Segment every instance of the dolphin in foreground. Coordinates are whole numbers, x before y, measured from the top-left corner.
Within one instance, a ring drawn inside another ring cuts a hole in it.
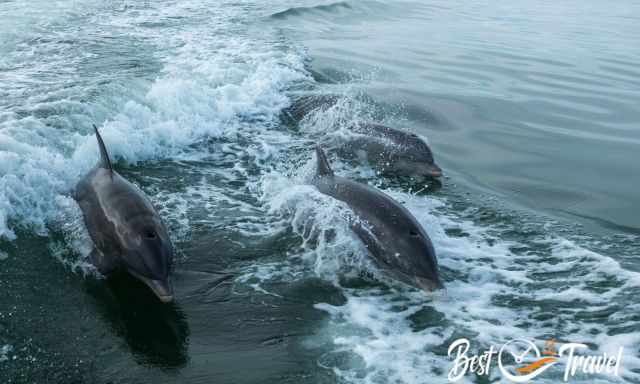
[[[358,160],[366,162],[382,173],[395,176],[426,177],[437,178],[442,176],[442,170],[436,163],[430,147],[424,139],[413,133],[370,122],[365,122],[351,125],[348,129],[357,134],[351,137],[341,137],[342,142],[338,146],[338,152],[341,157],[352,160]],[[310,95],[297,98],[293,104],[283,111],[285,118],[294,123],[298,123],[306,116],[315,111],[325,111],[338,103],[342,97],[335,95]]]
[[[317,172],[311,183],[322,193],[344,202],[351,208],[357,219],[351,221],[350,226],[365,245],[372,257],[376,266],[389,276],[402,282],[429,292],[443,287],[438,271],[437,258],[430,238],[411,213],[401,204],[375,188],[335,175],[331,169],[325,154],[321,147],[316,147]]]
[[[108,275],[117,269],[123,269],[146,284],[162,302],[172,302],[173,292],[169,279],[169,274],[173,260],[173,247],[164,224],[148,198],[140,189],[113,170],[106,148],[96,126],[94,125],[95,134],[98,142],[101,156],[100,162],[83,178],[77,184],[74,197],[81,208],[86,226],[95,246],[90,257],[91,261],[101,274]]]

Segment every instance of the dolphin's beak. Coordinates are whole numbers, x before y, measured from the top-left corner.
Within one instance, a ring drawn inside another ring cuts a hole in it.
[[[161,302],[168,303],[173,301],[173,291],[171,285],[168,280],[163,281],[157,280],[148,279],[148,281],[144,281],[151,289],[154,292]]]
[[[441,177],[443,173],[441,168],[434,163],[427,166],[425,171],[425,175],[428,176],[436,178]]]
[[[173,301],[173,290],[171,285],[168,280],[156,280],[145,277],[138,274],[132,271],[129,271],[131,274],[146,284],[153,292],[157,296],[160,301],[164,303],[168,303]]]
[[[440,280],[434,280],[422,277],[414,276],[415,286],[423,290],[428,293],[431,292],[445,288]]]

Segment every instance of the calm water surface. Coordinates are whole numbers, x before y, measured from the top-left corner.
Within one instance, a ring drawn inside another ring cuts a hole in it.
[[[446,351],[452,340],[467,336],[476,350],[522,337],[587,343],[595,354],[626,348],[620,376],[575,377],[578,382],[640,382],[640,263],[640,194],[640,102],[640,6],[639,2],[563,1],[462,2],[348,1],[185,1],[111,1],[0,1],[0,292],[0,381],[11,383],[212,383],[444,383],[451,364]],[[352,121],[374,120],[426,136],[447,176],[440,187],[417,180],[386,180],[368,169],[333,160],[337,173],[375,185],[405,204],[433,238],[447,289],[446,295],[431,297],[380,278],[345,221],[346,208],[304,184],[314,142]],[[170,228],[177,251],[174,305],[160,305],[140,283],[126,276],[99,279],[85,260],[92,246],[70,192],[77,180],[95,164],[98,154],[91,123],[99,125],[119,172],[138,184],[155,202]],[[343,94],[347,101],[294,127],[282,121],[281,112],[297,94]],[[562,379],[563,369],[554,367],[535,380],[551,383]],[[500,381],[497,370],[488,378],[469,375],[462,382],[481,383]]]

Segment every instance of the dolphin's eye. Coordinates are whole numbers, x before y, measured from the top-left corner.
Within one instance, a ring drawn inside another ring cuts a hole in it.
[[[416,232],[412,230],[410,230],[409,233],[410,236],[413,237],[419,237],[419,234]]]
[[[156,237],[156,233],[154,231],[148,230],[150,231],[146,231],[144,235],[146,239],[155,239]]]

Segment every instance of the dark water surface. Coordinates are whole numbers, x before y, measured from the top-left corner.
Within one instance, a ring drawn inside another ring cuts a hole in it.
[[[328,2],[184,1],[0,2],[0,345],[0,382],[14,383],[334,383],[445,383],[451,363],[446,348],[458,337],[469,337],[477,350],[523,337],[588,343],[593,354],[626,349],[620,376],[575,377],[580,382],[640,382],[640,263],[640,194],[640,128],[640,4],[632,1],[445,2],[363,1]],[[325,136],[340,138],[349,122],[374,120],[427,136],[446,175],[440,188],[420,180],[395,180],[332,158],[337,173],[378,186],[408,207],[432,237],[448,292],[431,297],[380,277],[345,221],[346,208],[304,184],[314,142]],[[161,306],[142,284],[124,275],[101,279],[85,260],[92,246],[76,204],[68,195],[78,179],[94,165],[99,155],[90,124],[99,125],[117,169],[147,192],[167,220],[177,251],[174,280],[177,302]],[[281,112],[296,94],[343,94],[346,101],[293,127],[281,121]],[[550,383],[562,380],[562,368],[553,368],[535,380]],[[485,383],[488,379],[469,374],[462,382]],[[502,380],[496,369],[490,381]]]

